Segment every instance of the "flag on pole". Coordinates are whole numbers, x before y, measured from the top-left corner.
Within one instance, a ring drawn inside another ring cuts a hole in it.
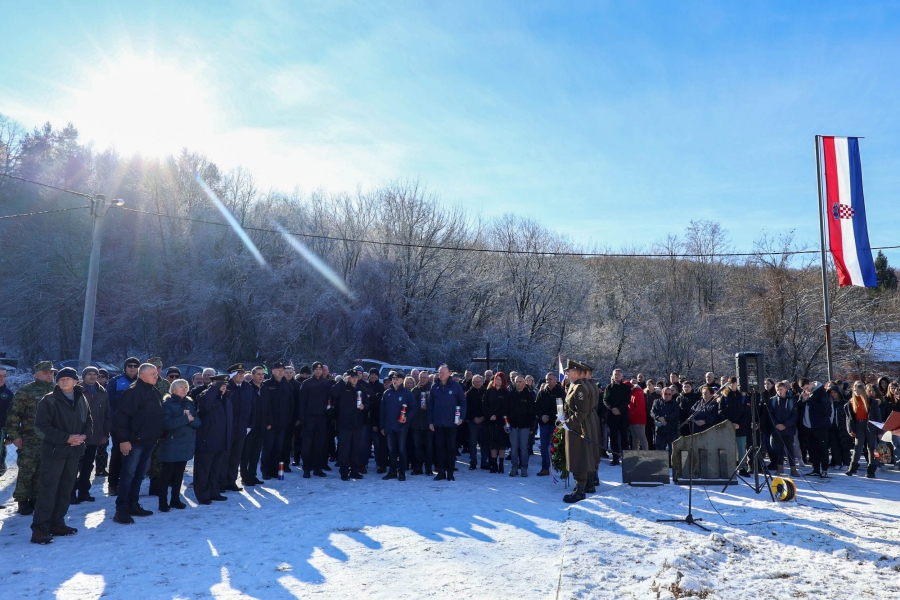
[[[854,286],[877,287],[877,281],[867,229],[858,138],[823,136],[822,140],[825,165],[826,211],[830,247],[836,267],[840,286]]]
[[[561,354],[558,354],[559,381],[561,384],[564,379],[565,375],[565,374],[562,361],[561,358]]]

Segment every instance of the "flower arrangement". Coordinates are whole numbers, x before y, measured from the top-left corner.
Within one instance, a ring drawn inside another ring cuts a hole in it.
[[[551,463],[554,470],[560,473],[560,477],[564,479],[568,478],[568,473],[566,465],[565,432],[561,425],[558,421],[552,435],[550,448],[551,456]]]

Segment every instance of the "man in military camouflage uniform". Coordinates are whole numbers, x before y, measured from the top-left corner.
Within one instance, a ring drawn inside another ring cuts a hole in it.
[[[157,495],[157,479],[161,469],[158,459],[159,449],[159,444],[158,440],[151,455],[150,464],[147,475],[150,483],[149,492],[150,496]],[[158,376],[158,380],[154,387],[160,392],[160,395],[163,399],[169,393],[170,383],[165,377],[162,369],[163,365],[162,361],[160,357],[151,357],[146,362],[153,365],[157,368]]]
[[[17,456],[18,476],[13,498],[18,504],[18,512],[23,515],[31,515],[34,509],[39,488],[39,474],[41,462],[40,450],[41,442],[34,429],[34,423],[38,402],[54,390],[52,365],[51,361],[42,361],[34,366],[34,381],[22,386],[14,396],[6,420],[7,435],[18,450]]]

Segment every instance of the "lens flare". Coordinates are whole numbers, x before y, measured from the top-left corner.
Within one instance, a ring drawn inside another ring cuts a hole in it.
[[[241,240],[257,261],[261,266],[266,267],[267,263],[256,246],[228,209],[218,198],[215,193],[198,174],[195,177],[202,189],[224,217],[228,223],[237,234]]]
[[[315,269],[328,281],[336,288],[344,294],[350,299],[354,299],[354,294],[346,285],[342,278],[323,261],[294,236],[286,230],[277,222],[272,220],[273,225],[284,239],[290,245]]]

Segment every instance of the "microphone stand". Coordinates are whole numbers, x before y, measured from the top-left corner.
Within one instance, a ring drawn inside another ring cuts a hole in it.
[[[774,494],[771,488],[771,475],[762,463],[761,452],[762,433],[759,429],[759,404],[761,396],[754,386],[750,386],[748,396],[751,413],[750,446],[747,450],[723,488],[722,492],[726,491],[728,487],[736,476],[756,493],[760,494],[763,488],[768,489],[773,502],[775,501]],[[752,470],[751,474],[755,479],[754,483],[747,482],[739,473],[740,467],[746,459],[751,465]],[[763,479],[763,484],[760,483],[760,471],[762,471]]]
[[[686,422],[691,424],[691,435],[689,451],[689,500],[688,513],[684,518],[678,519],[656,519],[656,522],[661,522],[684,523],[698,527],[703,530],[709,532],[710,530],[699,523],[703,518],[694,518],[692,514],[693,471],[694,461],[694,430],[695,420],[700,408],[705,404],[701,400]]]

